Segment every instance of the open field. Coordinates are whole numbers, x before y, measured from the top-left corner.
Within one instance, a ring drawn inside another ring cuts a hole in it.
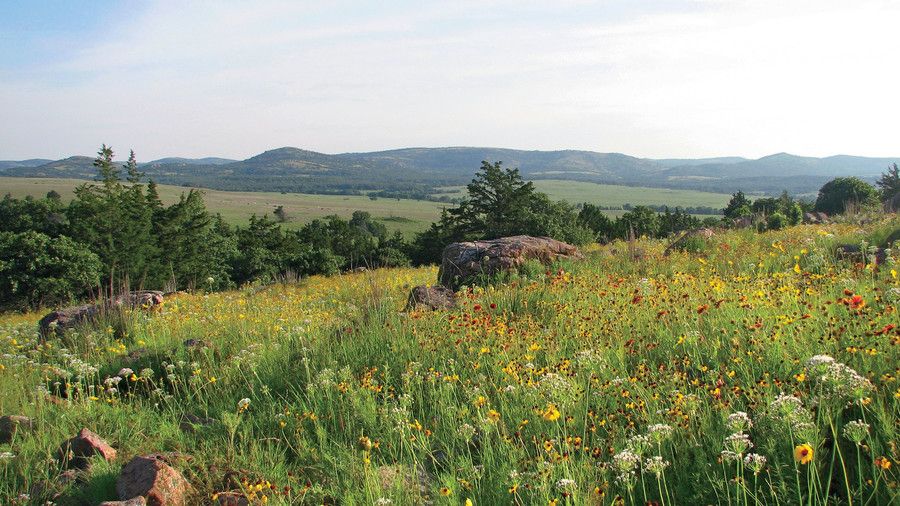
[[[203,189],[210,212],[219,213],[231,224],[245,224],[252,214],[262,215],[271,212],[279,205],[284,205],[290,219],[285,228],[296,228],[313,219],[334,214],[347,218],[356,210],[367,211],[384,223],[390,231],[398,230],[407,235],[421,231],[438,218],[441,209],[452,204],[413,200],[379,199],[374,201],[364,196],[318,195],[263,192],[231,192]],[[656,188],[640,188],[556,180],[540,180],[535,182],[538,189],[556,200],[566,200],[572,203],[588,202],[610,206],[649,204],[667,204],[673,206],[709,206],[720,208],[728,204],[729,195],[683,190],[672,190]],[[73,179],[0,177],[0,195],[9,193],[16,197],[28,195],[40,197],[55,189],[67,200],[72,197],[72,189],[86,181]],[[188,188],[164,185],[159,185],[160,197],[168,204],[176,201]],[[451,187],[447,194],[453,196],[462,196],[463,187]],[[616,218],[624,211],[610,210],[605,213]]]
[[[116,314],[62,337],[39,339],[35,326],[42,313],[0,316],[0,413],[30,416],[36,428],[19,427],[9,443],[0,443],[0,504],[92,504],[116,498],[116,476],[132,456],[158,452],[192,484],[188,504],[215,504],[227,493],[243,495],[248,504],[434,504],[438,505],[727,504],[899,504],[900,408],[897,248],[882,267],[835,258],[836,244],[882,244],[900,220],[866,225],[800,226],[773,233],[722,232],[692,252],[662,256],[666,242],[651,240],[586,247],[586,260],[520,272],[514,282],[460,292],[458,308],[436,311],[403,309],[411,286],[435,282],[436,268],[387,269],[221,293],[176,294],[154,311]],[[59,479],[65,463],[55,450],[84,427],[95,432],[119,452],[111,462],[96,454],[76,479]]]
[[[414,200],[381,199],[375,200],[362,196],[287,194],[267,192],[229,192],[204,189],[205,201],[209,211],[220,214],[231,224],[245,224],[253,213],[257,215],[271,214],[278,205],[283,205],[290,219],[285,228],[296,228],[314,219],[334,214],[347,218],[356,210],[367,211],[385,224],[390,231],[398,230],[406,234],[423,230],[439,216],[440,210],[448,204]],[[0,177],[0,195],[9,193],[16,197],[32,196],[41,197],[51,190],[57,190],[67,201],[73,196],[72,190],[86,181],[73,179]],[[160,196],[165,203],[170,204],[178,200],[179,196],[190,189],[184,187],[159,185]]]
[[[627,203],[634,205],[668,205],[673,208],[677,206],[706,206],[724,209],[732,195],[697,191],[642,187],[633,187],[561,180],[534,180],[536,190],[546,193],[554,200],[565,200],[571,203],[579,203],[583,202],[609,206],[621,206]],[[448,187],[446,193],[439,194],[454,197],[463,195],[464,187]]]

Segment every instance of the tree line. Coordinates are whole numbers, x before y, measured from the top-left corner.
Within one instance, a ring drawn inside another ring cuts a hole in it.
[[[546,236],[577,245],[638,237],[663,237],[702,226],[718,226],[748,216],[764,216],[762,230],[799,222],[806,208],[843,212],[832,207],[849,201],[866,202],[877,200],[877,190],[854,178],[839,178],[825,185],[814,206],[793,200],[786,192],[777,198],[750,199],[738,191],[724,210],[724,217],[697,218],[689,210],[636,206],[612,220],[599,205],[585,204],[578,207],[551,199],[522,178],[518,170],[503,167],[501,162],[483,162],[459,204],[443,210],[439,220],[408,242],[398,231],[390,235],[385,226],[363,211],[355,211],[349,220],[334,216],[314,220],[297,230],[286,230],[279,224],[287,219],[283,208],[274,210],[274,218],[252,216],[246,226],[233,226],[207,210],[201,191],[192,188],[171,205],[163,205],[156,184],[140,172],[133,151],[124,165],[113,163],[113,149],[103,145],[94,162],[99,181],[81,184],[67,205],[55,191],[40,199],[4,197],[0,202],[0,309],[24,309],[56,305],[87,296],[110,295],[126,289],[219,290],[252,283],[264,283],[318,274],[332,274],[361,267],[372,268],[437,263],[447,243],[521,235]],[[900,183],[896,165],[881,180],[882,195],[896,194]]]

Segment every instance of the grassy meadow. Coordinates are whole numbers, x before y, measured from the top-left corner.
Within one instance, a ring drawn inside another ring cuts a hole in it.
[[[322,195],[263,192],[233,192],[204,189],[205,201],[209,210],[214,213],[219,213],[231,224],[245,225],[253,213],[259,216],[272,213],[277,206],[283,205],[290,220],[283,225],[288,229],[296,229],[314,219],[332,215],[349,218],[355,210],[367,211],[391,231],[399,230],[408,237],[425,229],[438,218],[442,209],[454,205],[427,201],[387,199],[372,200],[364,196]],[[611,206],[620,206],[626,203],[679,206],[707,206],[723,208],[727,203],[731,195],[684,190],[630,187],[560,180],[540,180],[535,182],[537,189],[548,194],[553,200],[564,200],[574,203],[586,202]],[[42,197],[51,190],[57,190],[67,202],[73,196],[72,190],[86,181],[76,179],[0,177],[0,195],[10,194],[18,199],[27,196]],[[159,185],[160,196],[167,205],[175,202],[187,188],[167,185]],[[446,195],[454,197],[464,197],[464,187],[448,187]],[[625,212],[620,210],[610,210],[605,213],[614,218]]]
[[[663,257],[664,241],[645,240],[585,248],[586,260],[531,271],[504,284],[461,290],[458,309],[445,311],[404,310],[410,287],[436,281],[436,268],[379,270],[220,293],[178,294],[153,311],[113,315],[100,325],[42,342],[35,329],[41,312],[0,317],[0,413],[32,416],[37,428],[0,447],[0,504],[41,504],[57,493],[56,504],[92,504],[115,497],[115,480],[120,467],[134,455],[160,451],[180,454],[176,466],[195,487],[194,504],[214,504],[227,490],[244,494],[251,504],[816,504],[898,504],[900,376],[900,281],[892,259],[882,266],[835,260],[834,244],[883,241],[900,221],[870,225],[802,226],[762,235],[746,231],[720,233],[700,251]],[[113,463],[99,461],[75,483],[59,483],[54,449],[84,426],[96,432],[120,451]],[[186,414],[209,419],[208,423],[183,425]]]
[[[205,203],[212,213],[220,213],[230,224],[245,225],[253,214],[271,216],[277,206],[283,205],[289,220],[282,225],[287,229],[296,229],[314,219],[332,215],[349,218],[355,210],[367,211],[375,218],[385,224],[390,232],[398,230],[407,235],[424,230],[438,218],[442,208],[451,205],[434,202],[402,199],[384,199],[372,200],[365,196],[301,194],[268,192],[234,192],[203,189]],[[27,196],[42,197],[51,190],[56,190],[67,201],[72,198],[74,188],[86,181],[77,179],[0,177],[0,195],[10,194],[14,197],[21,198]],[[159,185],[159,194],[166,206],[178,201],[181,194],[188,192],[189,188],[167,185]]]
[[[699,191],[613,185],[576,181],[547,179],[534,181],[535,188],[539,191],[547,194],[554,200],[565,200],[571,203],[588,203],[616,207],[626,204],[637,205],[667,205],[673,208],[677,206],[707,206],[720,209],[725,207],[732,195]],[[455,197],[465,196],[465,188],[461,187],[447,187],[445,192],[440,194]]]

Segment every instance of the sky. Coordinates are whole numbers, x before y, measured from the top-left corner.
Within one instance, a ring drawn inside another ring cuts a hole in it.
[[[758,157],[778,152],[812,156],[844,155],[900,156],[900,2],[893,0],[621,0],[599,1],[460,0],[435,2],[267,1],[240,2],[0,0],[0,159],[59,158],[75,154],[91,155],[105,142],[122,155],[133,148],[141,162],[167,156],[246,158],[268,149],[291,146],[328,153],[367,151],[418,146],[484,146],[539,150],[580,149],[655,158],[725,156]]]

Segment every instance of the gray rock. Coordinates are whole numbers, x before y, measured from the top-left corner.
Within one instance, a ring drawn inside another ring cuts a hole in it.
[[[11,442],[15,434],[20,434],[33,431],[34,427],[34,423],[30,418],[23,416],[9,415],[7,416],[0,417],[0,444]]]
[[[442,286],[429,286],[421,285],[413,288],[409,296],[407,304],[407,310],[422,307],[426,307],[432,310],[442,310],[451,309],[456,307],[456,294],[452,289]]]
[[[582,255],[575,246],[546,237],[534,237],[522,235],[482,241],[453,243],[444,248],[439,275],[440,284],[454,290],[479,275],[491,276],[499,273],[513,271],[530,260],[536,260],[546,265],[560,260],[575,259],[583,259]]]

